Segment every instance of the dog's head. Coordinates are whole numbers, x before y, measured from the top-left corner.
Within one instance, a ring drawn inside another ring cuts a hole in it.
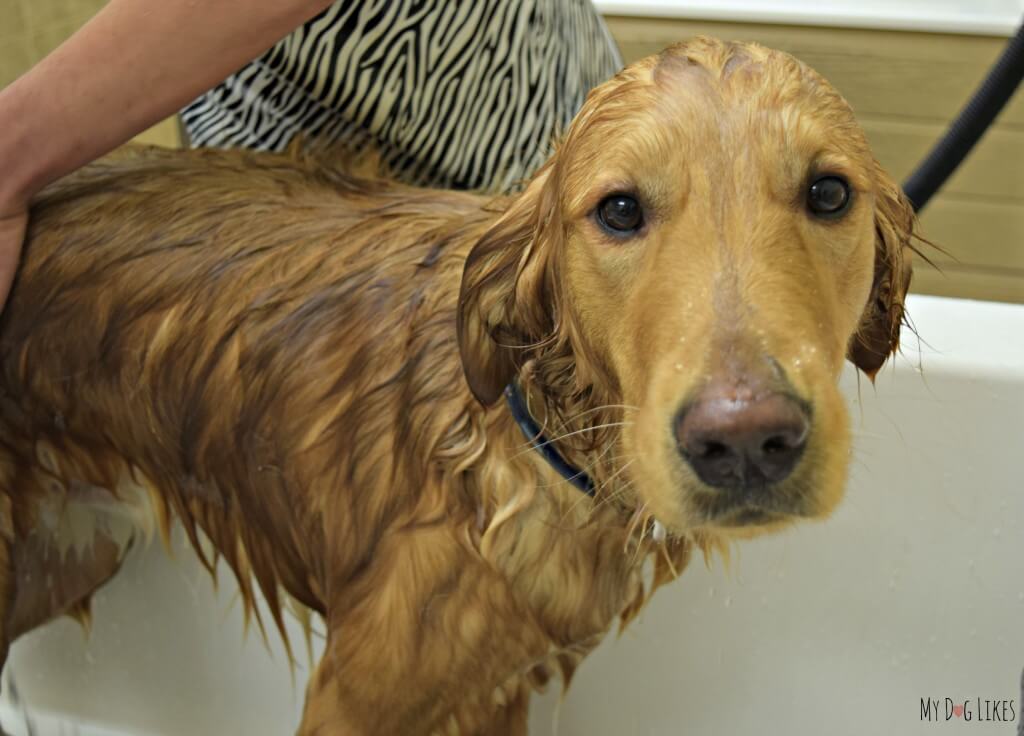
[[[730,44],[703,38],[639,61],[591,94],[556,153],[473,250],[465,266],[459,310],[460,347],[468,383],[479,401],[491,405],[514,377],[527,373],[562,417],[589,406],[620,406],[617,461],[641,503],[672,529],[723,528],[752,531],[830,512],[842,495],[850,450],[848,417],[836,384],[846,357],[872,377],[896,347],[909,279],[913,212],[898,187],[879,167],[847,103],[822,78],[790,56],[754,45]]]

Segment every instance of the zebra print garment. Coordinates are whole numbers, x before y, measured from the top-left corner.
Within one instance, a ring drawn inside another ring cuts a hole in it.
[[[342,142],[356,150],[369,144],[376,147],[391,170],[413,184],[495,190],[511,189],[545,161],[553,141],[580,108],[588,91],[620,69],[621,59],[599,15],[587,0],[340,0],[183,110],[182,119],[192,145],[282,150],[297,133],[328,143]]]

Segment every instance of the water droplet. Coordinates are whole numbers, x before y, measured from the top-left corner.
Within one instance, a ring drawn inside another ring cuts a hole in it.
[[[731,596],[727,596],[724,600],[724,605],[727,609],[731,606],[731,600],[732,602]]]
[[[767,596],[763,595],[760,598],[760,604],[762,607],[766,607],[768,603],[768,601]],[[1021,595],[1024,596],[1024,594]]]
[[[896,588],[896,583],[895,579],[890,579],[888,586],[890,590],[895,590]]]
[[[1001,533],[1001,532],[1000,528],[994,528],[992,531],[992,536],[996,538],[1000,537]]]
[[[1018,593],[1018,600],[1023,601],[1024,601],[1024,591],[1022,591]]]
[[[682,372],[683,368],[683,364],[679,363],[675,363],[675,370],[679,372]]]
[[[933,634],[933,635],[929,636],[928,641],[929,644],[935,644],[937,641],[937,636]]]
[[[715,594],[714,588],[713,587],[708,589],[708,592],[709,598],[713,598]]]
[[[973,639],[977,637],[977,630],[975,629],[971,629],[969,633],[969,637]]]

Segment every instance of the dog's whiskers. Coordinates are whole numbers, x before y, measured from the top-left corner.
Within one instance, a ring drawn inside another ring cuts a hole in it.
[[[614,449],[614,445],[609,445],[592,461],[588,463],[584,463],[580,468],[581,471],[590,472],[601,464],[602,459]],[[559,479],[550,483],[538,484],[537,488],[551,488],[560,485],[565,479]],[[584,499],[588,496],[580,494]]]
[[[518,453],[512,456],[512,459],[518,458],[536,448],[543,447],[570,437],[602,429],[625,426],[630,426],[632,422],[621,421],[600,424],[584,428],[549,438],[542,443],[525,442],[518,447],[526,447]]]
[[[624,404],[607,404],[582,411],[569,417],[563,418],[562,427],[566,427],[571,423],[586,416],[599,412],[609,410],[639,411],[640,407]]]
[[[626,492],[634,487],[631,481],[609,493],[603,494],[591,509],[590,515],[592,516],[605,506],[609,506],[614,502],[618,501],[623,503],[627,502]]]
[[[602,495],[601,491],[609,485],[614,478],[626,470],[637,458],[633,458],[626,463],[621,467],[611,476],[595,488],[595,495],[597,499],[588,516],[592,516],[596,511],[609,504],[616,494],[612,493]],[[563,515],[561,521],[569,517],[588,496],[580,494],[580,496]]]

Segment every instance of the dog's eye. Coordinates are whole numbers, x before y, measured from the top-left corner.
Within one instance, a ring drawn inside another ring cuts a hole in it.
[[[824,217],[835,217],[844,213],[848,207],[851,199],[851,193],[848,183],[841,177],[830,175],[821,177],[812,182],[807,194],[807,206],[813,214]]]
[[[641,206],[634,197],[622,194],[614,194],[601,201],[597,209],[597,217],[600,223],[606,230],[615,235],[627,235],[635,232],[643,225],[643,215]]]

